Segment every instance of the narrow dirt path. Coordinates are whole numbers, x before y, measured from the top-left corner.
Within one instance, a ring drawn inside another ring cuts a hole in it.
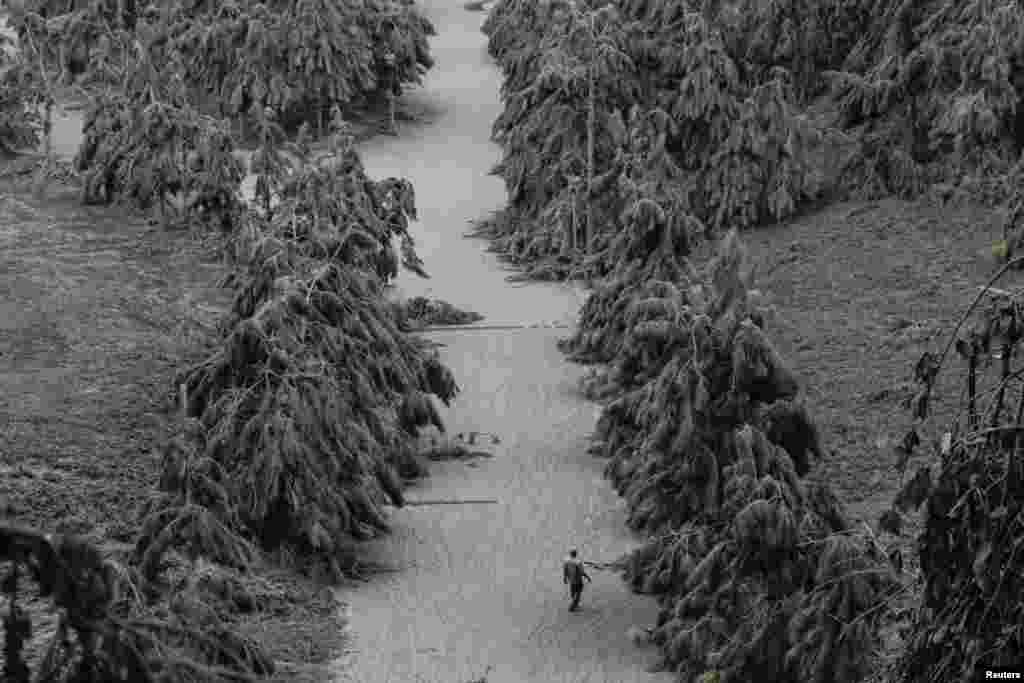
[[[580,612],[570,614],[559,566],[569,545],[579,546],[586,561],[611,562],[638,542],[625,531],[623,506],[602,476],[602,463],[585,454],[586,436],[595,424],[597,409],[573,394],[581,369],[566,363],[555,342],[566,334],[586,296],[581,290],[563,285],[514,285],[504,281],[509,272],[481,241],[462,239],[472,222],[501,207],[505,197],[501,180],[487,175],[501,151],[489,141],[490,126],[500,111],[500,75],[488,58],[480,26],[485,14],[466,11],[458,0],[420,0],[440,33],[431,43],[437,62],[424,87],[404,97],[403,106],[425,116],[422,124],[400,124],[400,137],[374,139],[359,148],[371,177],[407,177],[415,186],[420,222],[413,227],[418,249],[432,277],[427,281],[402,272],[395,293],[436,297],[487,316],[484,325],[535,327],[530,329],[448,331],[433,333],[463,390],[450,410],[442,411],[450,430],[497,433],[502,442],[490,447],[495,457],[477,464],[442,464],[411,498],[496,498],[498,504],[415,507],[394,511],[394,534],[367,549],[373,560],[401,570],[338,593],[350,613],[351,650],[331,666],[336,681],[465,683],[491,668],[488,683],[568,682],[617,683],[668,681],[670,676],[645,673],[657,654],[634,645],[625,634],[631,625],[650,626],[657,616],[654,601],[631,595],[614,572],[593,571]],[[81,111],[58,112],[54,122],[54,152],[71,159],[81,141]]]
[[[371,545],[371,557],[398,570],[339,593],[351,614],[351,652],[336,663],[336,681],[464,683],[481,675],[490,665],[489,683],[621,682],[669,680],[644,671],[656,655],[635,645],[625,636],[630,625],[652,625],[657,612],[653,601],[631,595],[614,572],[593,571],[580,613],[570,613],[559,567],[568,546],[577,544],[588,561],[611,561],[636,543],[625,530],[622,505],[601,474],[602,463],[585,454],[586,436],[595,423],[596,408],[573,395],[581,370],[565,362],[555,345],[566,329],[433,332],[463,390],[445,417],[451,432],[478,431],[498,434],[501,443],[483,446],[495,454],[475,467],[457,463],[440,464],[420,489],[409,491],[410,499],[495,498],[498,504],[415,507],[394,511],[394,535]],[[488,58],[479,28],[484,15],[468,12],[451,0],[426,0],[423,4],[440,32],[431,45],[437,61],[423,89],[407,96],[413,108],[432,113],[430,124],[402,128],[400,138],[376,138],[360,150],[371,177],[406,176],[415,186],[420,217],[414,235],[432,278],[427,281],[403,274],[397,288],[404,294],[434,296],[486,315],[485,325],[572,323],[585,295],[566,286],[515,286],[504,281],[507,273],[480,241],[460,239],[470,222],[500,207],[505,197],[500,179],[486,176],[500,152],[489,140],[490,125],[499,112],[500,75]]]

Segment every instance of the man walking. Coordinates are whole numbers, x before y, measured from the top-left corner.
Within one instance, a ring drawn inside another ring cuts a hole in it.
[[[563,582],[569,586],[570,591],[571,603],[568,611],[574,611],[578,608],[585,580],[590,583],[591,578],[585,571],[582,563],[577,557],[577,551],[573,548],[564,564],[563,575]]]

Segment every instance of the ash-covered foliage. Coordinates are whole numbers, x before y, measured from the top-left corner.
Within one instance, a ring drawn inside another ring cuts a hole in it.
[[[303,561],[324,565],[336,576],[357,570],[356,542],[387,530],[383,505],[402,505],[404,480],[426,473],[411,447],[418,428],[429,424],[444,430],[433,399],[447,402],[459,391],[451,374],[429,347],[401,328],[382,290],[401,266],[427,277],[407,229],[416,216],[413,189],[404,179],[371,180],[366,176],[339,111],[357,99],[417,81],[430,62],[425,39],[433,30],[411,4],[310,2],[170,3],[31,0],[11,10],[25,59],[20,63],[35,83],[73,85],[89,97],[84,141],[76,160],[87,202],[124,201],[161,212],[166,224],[211,221],[221,229],[233,270],[225,282],[236,290],[234,305],[213,355],[176,377],[175,392],[189,421],[180,435],[162,448],[163,470],[157,490],[142,510],[134,551],[119,572],[133,603],[129,618],[96,616],[78,650],[59,633],[49,680],[174,681],[246,680],[274,669],[261,652],[239,637],[210,596],[163,580],[169,568],[183,558],[194,567],[207,560],[244,572],[263,550],[282,546]],[[231,123],[254,123],[261,142],[251,164],[257,177],[257,207],[247,207],[238,196],[244,168],[235,151]],[[313,160],[307,126],[295,143],[285,143],[285,125],[323,121],[330,111],[334,135],[327,161]],[[10,653],[22,648],[24,623],[19,614],[7,633]],[[21,669],[4,679],[21,681]]]
[[[167,42],[168,18],[139,8],[106,3],[48,5],[30,2],[11,13],[23,53],[35,68],[35,77],[53,85],[73,83],[89,100],[83,125],[83,139],[75,159],[76,170],[81,174],[83,199],[87,203],[127,202],[143,210],[157,210],[165,224],[208,222],[229,230],[242,211],[238,193],[244,165],[234,156],[235,144],[228,123],[201,112],[184,79],[188,71],[183,55]]]
[[[333,106],[346,107],[383,91],[400,94],[405,86],[417,84],[433,63],[427,40],[436,31],[419,9],[409,0],[236,0],[230,3],[187,0],[122,2],[118,0],[27,0],[15,11],[14,24],[22,37],[30,30],[48,47],[48,64],[68,82],[96,86],[97,81],[113,84],[105,67],[130,59],[133,48],[118,39],[122,34],[156,41],[167,54],[177,54],[188,67],[181,74],[191,102],[205,113],[238,121],[255,119],[266,106],[274,109],[288,125],[328,123]]]
[[[1024,91],[1023,47],[1024,9],[1016,0],[938,0],[930,1],[876,0],[808,2],[804,0],[743,0],[729,22],[730,43],[743,52],[755,72],[783,68],[793,75],[802,103],[833,113],[832,123],[856,141],[845,172],[847,189],[857,196],[874,197],[889,194],[916,196],[937,182],[948,188],[958,186],[972,199],[987,201],[984,183],[1006,175],[1019,158],[1024,141],[1024,122],[1020,106]]]
[[[18,52],[8,36],[0,34],[0,155],[8,156],[16,152],[34,148],[38,145],[43,122],[36,107],[45,99],[45,89],[39,79],[35,69],[28,63],[24,54]]]
[[[280,188],[267,213],[252,213],[231,241],[238,267],[229,280],[237,292],[228,332],[213,355],[181,376],[188,412],[201,425],[183,446],[165,451],[162,493],[151,504],[137,548],[147,567],[157,567],[161,552],[173,546],[229,564],[245,564],[244,537],[267,549],[287,544],[302,555],[320,558],[337,575],[355,570],[354,542],[374,537],[388,528],[383,505],[402,505],[402,480],[425,472],[412,450],[416,428],[431,423],[443,429],[429,394],[447,403],[458,391],[451,375],[425,343],[403,332],[383,294],[383,282],[376,270],[378,254],[391,239],[403,239],[410,267],[421,269],[406,228],[411,199],[408,184],[400,180],[371,181],[366,174],[339,117],[332,155],[320,163],[301,155],[291,170],[264,184]]]
[[[663,145],[675,168],[663,168],[658,177],[675,186],[678,201],[671,212],[691,214],[709,233],[785,219],[816,197],[916,196],[932,187],[977,201],[1002,202],[1024,145],[1023,9],[1017,0],[906,2],[902,0],[698,2],[694,0],[590,0],[586,2],[500,0],[485,22],[490,51],[504,71],[503,110],[493,127],[505,154],[495,171],[505,179],[509,192],[508,210],[489,229],[499,250],[548,278],[574,275],[581,264],[606,261],[598,242],[621,231],[619,186],[600,183],[626,145],[629,112],[635,107],[662,116]]]
[[[950,351],[959,356],[966,370],[960,377],[963,388],[960,416],[948,428],[948,441],[905,483],[884,519],[892,532],[898,531],[901,516],[924,505],[924,527],[917,544],[925,590],[900,667],[901,680],[908,682],[946,677],[968,680],[982,676],[986,668],[1019,666],[1024,659],[1024,627],[1022,623],[1024,576],[1024,471],[1021,457],[1024,440],[1024,395],[1019,370],[1020,344],[1024,336],[1024,310],[1019,295],[989,291],[980,295],[967,326],[956,330],[942,356],[925,353],[914,371],[921,390],[910,404],[916,423],[904,440],[906,461],[922,443],[918,434],[931,411],[937,380]]]
[[[249,0],[235,3],[203,2],[180,8],[176,17],[175,44],[189,60],[202,66],[189,76],[190,85],[203,96],[217,103],[221,114],[235,119],[251,117],[265,107],[272,107],[289,127],[302,123],[327,123],[332,107],[350,105],[378,93],[400,94],[406,86],[419,84],[424,73],[433,65],[427,40],[436,29],[410,0],[310,0],[284,2]]]
[[[494,170],[506,180],[510,201],[502,220],[491,225],[488,234],[498,238],[497,248],[547,277],[610,269],[612,262],[606,246],[625,230],[623,215],[641,196],[656,202],[667,215],[689,223],[686,239],[791,216],[802,202],[818,195],[822,180],[809,155],[820,145],[820,130],[797,108],[792,75],[780,68],[756,71],[733,47],[731,25],[721,13],[686,2],[527,2],[504,0],[496,4],[484,25],[491,51],[506,75],[502,91],[505,108],[494,124],[494,137],[504,148],[504,158]],[[637,174],[634,159],[640,153],[658,161]],[[665,189],[655,197],[652,185]]]
[[[214,227],[229,230],[243,208],[237,195],[243,175],[243,164],[233,155],[234,143],[229,131],[223,123],[198,112],[183,100],[161,102],[151,99],[133,99],[131,95],[114,94],[96,98],[85,119],[83,143],[75,158],[76,169],[82,174],[84,202],[100,204],[127,202],[144,210],[156,209],[166,224],[210,222]]]
[[[406,85],[418,83],[432,63],[426,39],[435,30],[414,5],[404,0],[340,1],[332,0],[208,2],[144,2],[29,0],[11,9],[11,20],[25,56],[22,64],[38,82],[72,87],[88,99],[82,144],[75,163],[83,178],[84,201],[94,203],[129,202],[144,210],[157,209],[167,225],[208,221],[225,230],[233,229],[242,209],[237,195],[244,170],[235,153],[235,130],[248,134],[267,108],[273,109],[279,122],[292,132],[305,122],[324,132],[335,108],[348,109],[382,93],[399,94]],[[0,139],[9,138],[7,145],[28,140],[32,118],[15,121],[12,113],[10,126],[0,117]],[[0,90],[0,111],[23,109]],[[6,80],[20,78],[17,70],[3,73]]]
[[[233,632],[213,608],[201,600],[196,583],[181,583],[169,601],[150,595],[136,567],[102,555],[94,545],[73,537],[45,534],[29,529],[5,526],[0,527],[0,561],[7,569],[2,588],[7,603],[2,625],[4,636],[3,680],[10,683],[103,681],[113,683],[156,683],[160,681],[184,681],[203,683],[226,681],[252,681],[274,673],[274,663],[252,641]],[[28,599],[45,600],[59,615],[41,658],[29,658],[24,648],[33,634],[33,619],[26,608]]]
[[[476,312],[461,309],[445,301],[416,296],[403,301],[396,305],[396,314],[402,326],[413,329],[429,326],[467,325],[483,320],[484,316]]]
[[[816,426],[799,399],[797,380],[765,336],[763,314],[750,295],[750,267],[735,232],[730,232],[706,272],[670,281],[652,280],[625,268],[597,289],[585,307],[576,335],[561,346],[577,359],[605,364],[583,387],[593,398],[610,398],[599,420],[594,451],[608,459],[606,473],[628,504],[630,526],[651,536],[632,556],[625,577],[636,590],[657,595],[662,609],[652,639],[661,646],[665,667],[678,673],[680,682],[711,673],[720,681],[851,682],[860,680],[869,668],[887,600],[900,588],[887,559],[870,538],[856,534],[828,486],[802,481],[822,449]]]
[[[1024,561],[1019,551],[1024,542],[1022,525],[1024,490],[1020,448],[1013,440],[1005,446],[959,443],[947,457],[925,507],[925,529],[918,544],[925,585],[924,597],[904,659],[903,681],[925,680],[938,674],[970,680],[987,668],[1019,666],[1024,659],[1024,628],[1021,621]]]

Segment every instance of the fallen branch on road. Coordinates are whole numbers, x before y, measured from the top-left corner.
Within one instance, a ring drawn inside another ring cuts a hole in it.
[[[475,458],[493,458],[494,454],[487,451],[477,450],[470,450],[459,444],[445,444],[433,447],[423,452],[423,456],[432,461],[457,460],[461,460]]]
[[[586,567],[600,571],[622,571],[625,567],[625,560],[622,558],[612,562],[596,562],[584,561],[583,563]]]
[[[495,435],[478,432],[469,432],[468,435],[460,434],[453,438],[447,438],[439,443],[437,439],[432,439],[430,445],[420,452],[420,455],[432,461],[457,460],[476,458],[491,458],[495,455],[487,450],[471,449],[467,446],[475,446],[479,436],[488,436],[492,445],[500,443],[500,439]]]
[[[534,329],[571,329],[572,325],[568,323],[547,322],[547,323],[511,324],[477,325],[459,325],[427,326],[415,329],[415,333],[461,331],[500,331]]]

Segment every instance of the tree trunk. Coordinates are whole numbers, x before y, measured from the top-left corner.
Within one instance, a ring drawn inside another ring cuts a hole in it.
[[[179,385],[179,400],[181,413],[181,417],[186,420],[189,416],[189,407],[187,386],[184,382]]]
[[[166,197],[164,192],[160,192],[158,202],[161,227],[165,230],[171,229],[172,225],[170,213],[168,210]]]
[[[1006,385],[1011,373],[1011,364],[1013,352],[1013,346],[1007,344],[1003,344],[1000,350],[1001,368],[1000,383],[995,402],[995,407],[992,413],[991,422],[991,427],[997,427],[999,424],[999,419],[1001,415],[1005,395]]]
[[[46,108],[44,128],[44,147],[47,160],[53,155],[53,139],[52,135],[53,121],[53,109],[54,105],[52,99],[48,97]]]
[[[973,347],[973,340],[972,342],[971,355],[969,359],[968,390],[968,427],[969,431],[974,431],[977,426],[978,418],[976,408],[976,370],[978,363],[978,354],[976,348]]]
[[[397,135],[397,130],[395,120],[395,97],[393,93],[389,92],[388,94],[389,110],[389,133],[392,135]]]
[[[572,254],[572,232],[571,211],[569,217],[563,215],[562,222],[562,231],[563,233],[562,244],[560,252],[562,256],[571,258]]]
[[[33,195],[38,199],[45,199],[51,169],[54,165],[53,158],[53,142],[52,138],[53,116],[53,97],[47,97],[43,130],[44,158],[42,163],[38,170],[33,189]]]
[[[393,135],[397,135],[397,129],[395,120],[396,96],[397,74],[394,70],[390,70],[388,75],[387,82],[388,113],[389,121],[389,134]]]
[[[588,70],[589,96],[587,143],[587,209],[586,224],[583,239],[583,254],[587,255],[592,232],[593,196],[595,132],[596,126],[596,104],[593,59]],[[590,13],[590,35],[592,42],[592,46],[596,48],[596,38],[594,34],[593,13]]]
[[[576,246],[576,238],[578,229],[577,206],[577,190],[574,189],[571,198],[571,210],[569,236],[569,247],[572,252],[575,252]]]

